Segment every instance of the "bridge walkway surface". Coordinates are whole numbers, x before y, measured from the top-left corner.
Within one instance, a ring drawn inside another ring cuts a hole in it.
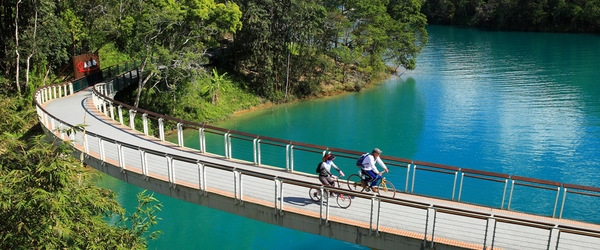
[[[64,97],[43,99],[38,96],[40,122],[49,134],[72,143],[78,156],[87,164],[126,182],[157,192],[190,202],[273,224],[380,249],[600,249],[600,226],[595,224],[528,214],[403,193],[399,193],[393,198],[367,193],[359,193],[343,188],[333,190],[352,199],[351,206],[345,209],[341,208],[334,202],[315,202],[309,198],[309,188],[323,188],[315,175],[289,171],[283,169],[201,152],[146,135],[110,118],[94,104],[94,98],[91,87]],[[83,124],[85,129],[74,134],[64,130]]]

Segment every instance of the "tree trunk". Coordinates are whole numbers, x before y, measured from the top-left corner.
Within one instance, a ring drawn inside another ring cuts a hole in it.
[[[25,88],[27,91],[28,87],[29,80],[30,64],[30,60],[32,56],[36,53],[36,39],[37,27],[37,23],[38,13],[36,9],[35,14],[34,21],[33,40],[33,44],[34,44],[33,48],[31,52],[28,56],[26,62],[26,73]]]
[[[20,0],[16,2],[15,19],[15,43],[16,63],[16,69],[15,82],[19,96],[21,93],[19,81],[19,65],[20,55],[18,49],[19,49],[18,30],[18,23],[19,9],[19,5],[22,1]]]

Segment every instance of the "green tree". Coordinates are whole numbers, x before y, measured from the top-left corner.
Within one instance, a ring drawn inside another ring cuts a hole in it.
[[[60,10],[57,6],[55,1],[45,0],[24,1],[20,0],[7,0],[0,3],[0,16],[2,20],[0,24],[0,49],[0,74],[11,81],[6,91],[21,94],[31,93],[34,88],[47,82],[48,76],[60,69],[69,60],[69,56],[65,49],[67,45],[67,40],[65,36],[66,28],[60,20]],[[31,86],[31,82],[36,82],[38,86]]]
[[[113,192],[94,186],[90,180],[91,176],[75,158],[71,157],[68,143],[45,143],[42,137],[33,137],[29,144],[22,142],[12,134],[4,134],[1,139],[3,150],[0,154],[0,221],[0,248],[9,249],[18,246],[25,249],[48,248],[52,249],[67,248],[96,249],[121,248],[142,249],[146,247],[147,239],[155,239],[160,232],[148,232],[151,226],[156,224],[158,219],[155,214],[160,208],[153,197],[142,193],[138,198],[141,204],[137,211],[127,216],[116,201]],[[116,215],[121,221],[114,225],[108,222],[107,218]]]
[[[228,85],[224,84],[229,81],[224,77],[228,74],[226,73],[222,73],[224,74],[219,75],[216,69],[212,69],[213,74],[212,79],[211,77],[209,83],[205,88],[205,94],[211,97],[211,102],[214,106],[215,105],[218,99],[219,92],[223,89],[221,88],[225,88],[230,85]]]
[[[367,1],[354,1],[332,0],[325,1],[273,0],[264,0],[258,1],[238,0],[244,13],[242,30],[235,35],[235,62],[234,69],[249,80],[251,89],[262,95],[274,100],[285,98],[290,94],[300,97],[317,94],[321,83],[328,84],[339,79],[344,84],[350,79],[355,82],[368,82],[387,70],[387,63],[394,63],[396,68],[402,66],[408,69],[415,69],[416,57],[427,41],[425,26],[426,20],[419,11],[421,6],[420,1],[389,1],[385,0]],[[298,55],[292,55],[287,46],[292,43],[298,47]]]
[[[395,71],[400,67],[411,70],[416,69],[416,59],[428,41],[428,37],[426,29],[427,20],[425,15],[420,12],[421,8],[421,1],[417,0],[392,0],[388,6],[387,10],[392,20],[388,26],[387,32],[388,38],[387,47],[384,60],[396,64]]]
[[[126,8],[120,19],[122,24],[118,40],[124,41],[116,44],[124,51],[141,61],[140,71],[142,75],[139,80],[134,105],[138,107],[142,96],[142,92],[154,88],[160,83],[165,84],[170,79],[171,83],[191,81],[195,71],[200,70],[206,61],[205,54],[207,48],[217,45],[217,41],[227,34],[234,32],[240,28],[241,13],[237,5],[230,3],[217,3],[212,0],[190,0],[178,2],[161,0],[147,2],[127,1]],[[145,96],[146,100],[152,97],[148,91]]]

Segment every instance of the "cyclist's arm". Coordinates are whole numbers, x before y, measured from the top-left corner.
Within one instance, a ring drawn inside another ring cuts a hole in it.
[[[385,172],[389,172],[388,168],[387,167],[383,161],[382,161],[380,157],[377,157],[376,162],[383,168]]]
[[[341,174],[339,175],[343,177],[344,175],[343,171],[333,162],[331,162],[331,167],[332,167],[337,170],[337,171]]]

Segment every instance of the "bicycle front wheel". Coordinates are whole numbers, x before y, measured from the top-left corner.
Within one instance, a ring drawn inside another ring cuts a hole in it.
[[[344,209],[348,208],[351,204],[352,200],[350,196],[348,195],[341,194],[337,194],[337,198],[336,199],[338,206]]]
[[[362,181],[361,177],[357,174],[353,174],[349,176],[347,180],[348,189],[355,191],[361,192],[365,189],[364,188],[361,182]]]
[[[390,182],[386,180],[382,180],[378,185],[378,194],[381,195],[389,197],[394,198],[396,194],[396,190],[393,184]]]

